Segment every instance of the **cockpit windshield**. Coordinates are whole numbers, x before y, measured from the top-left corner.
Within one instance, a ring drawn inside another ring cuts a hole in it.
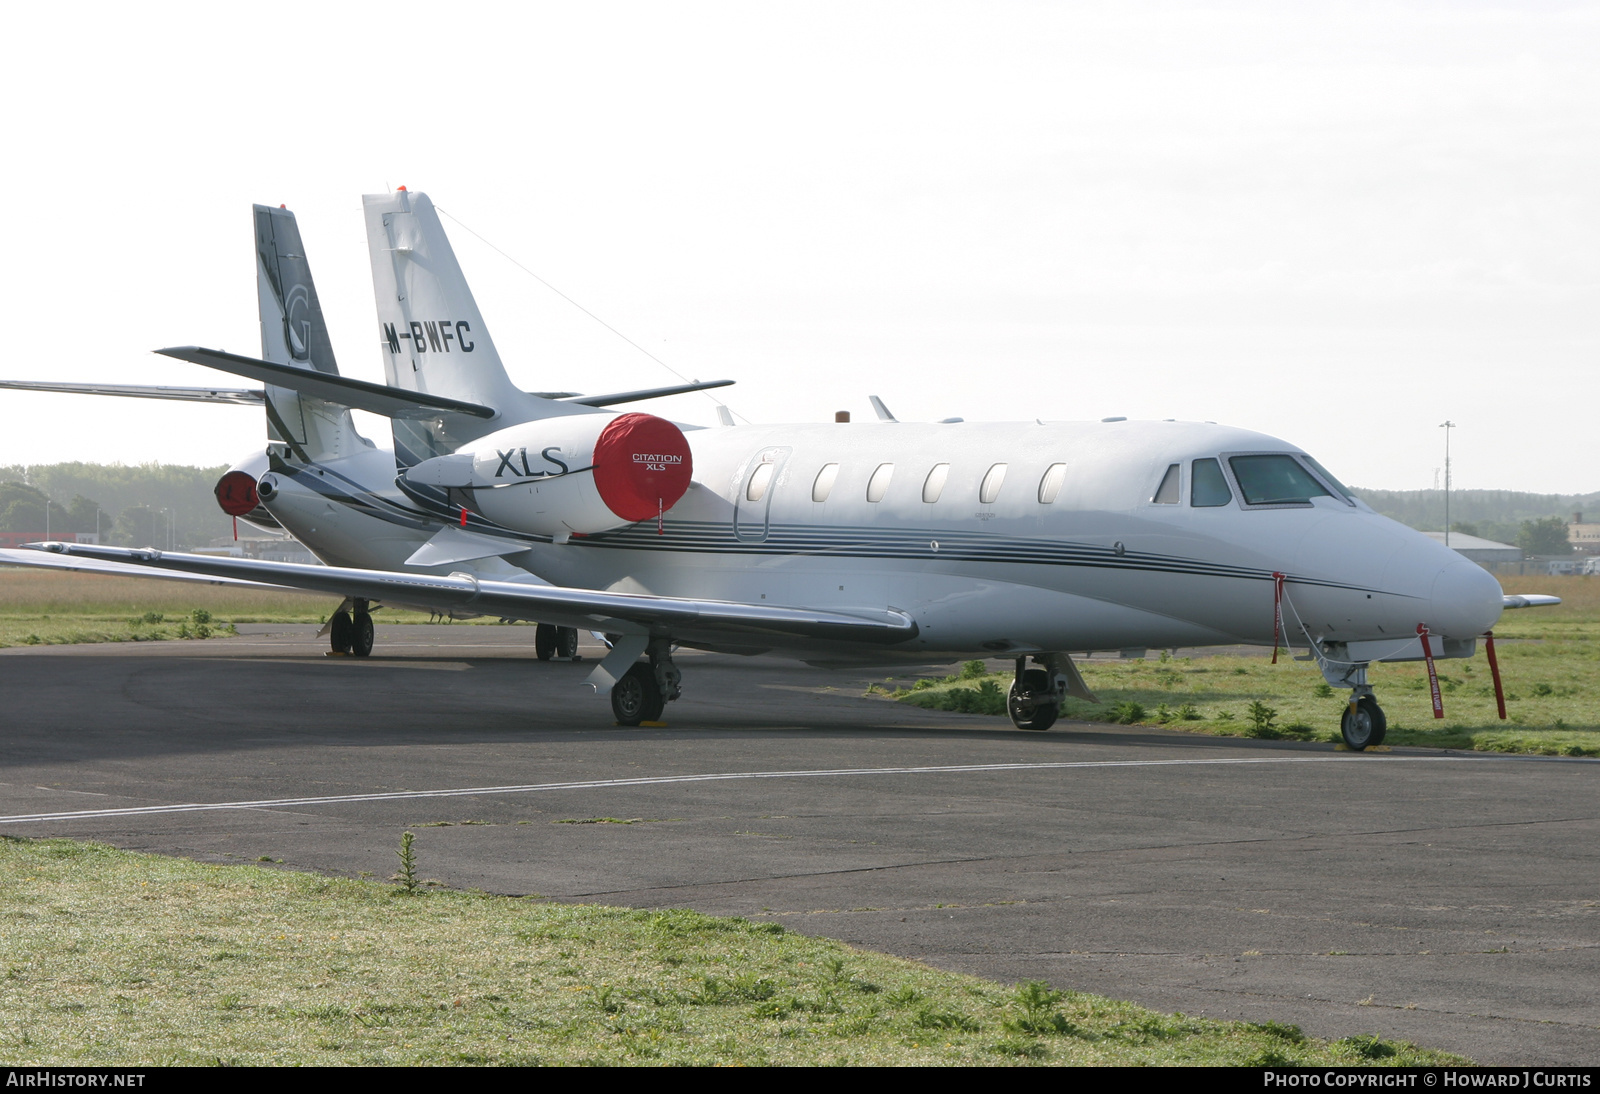
[[[1247,505],[1278,505],[1309,504],[1311,497],[1332,496],[1298,461],[1286,454],[1232,456],[1228,461]]]
[[[1343,483],[1328,472],[1326,468],[1312,457],[1303,455],[1301,458],[1338,494],[1346,501],[1353,504],[1355,500],[1354,496],[1351,492]]]

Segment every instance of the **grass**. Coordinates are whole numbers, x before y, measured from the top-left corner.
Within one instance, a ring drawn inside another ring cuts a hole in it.
[[[419,886],[418,890],[255,867],[207,865],[71,841],[0,839],[0,1062],[29,1065],[286,1064],[1174,1064],[1435,1065],[1465,1061],[1370,1035],[1329,1042],[1307,1038],[1294,1026],[1213,1021],[1157,1012],[1036,982],[1011,987],[788,932],[779,925],[693,913],[560,904]],[[413,853],[425,863],[427,850],[418,838]]]
[[[188,621],[192,638],[194,612],[205,612],[217,625],[245,623],[323,623],[340,604],[337,598],[299,593],[18,567],[0,567],[0,646],[165,640],[180,638],[179,627]],[[436,619],[427,613],[386,609],[378,617],[384,624],[429,622]],[[214,625],[211,638],[231,633]]]
[[[1554,755],[1600,756],[1600,578],[1552,577],[1515,579],[1515,591],[1563,596],[1561,607],[1508,611],[1496,629],[1497,648],[1507,699],[1508,721],[1498,721],[1490,672],[1481,647],[1476,659],[1437,661],[1446,718],[1434,720],[1425,667],[1421,662],[1374,665],[1368,674],[1388,717],[1388,744]],[[1069,699],[1063,704],[1063,716],[1088,721],[1156,725],[1217,735],[1337,742],[1344,697],[1327,686],[1313,664],[1283,659],[1274,667],[1266,657],[1162,657],[1158,659],[1080,662],[1080,670],[1101,703]],[[894,689],[875,688],[913,705],[1004,716],[1010,673],[991,674],[975,661],[961,673],[941,678],[915,679]]]

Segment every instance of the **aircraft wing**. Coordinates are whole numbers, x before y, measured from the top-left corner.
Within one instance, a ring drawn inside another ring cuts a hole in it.
[[[919,630],[909,615],[890,609],[851,612],[812,610],[722,601],[663,597],[485,580],[464,573],[445,576],[299,564],[70,543],[30,544],[30,550],[70,558],[116,563],[157,575],[187,574],[287,587],[338,596],[386,600],[448,612],[452,609],[623,635],[665,634],[682,643],[769,644],[787,639],[890,645],[914,638]]]
[[[0,565],[15,565],[118,576],[151,577],[214,585],[238,586],[292,592],[307,591],[293,587],[274,584],[266,581],[183,572],[175,570],[153,570],[149,567],[114,561],[60,554],[32,549],[0,549]]]
[[[132,397],[182,401],[259,406],[264,403],[265,393],[259,389],[244,389],[79,383],[0,380],[0,388],[54,392]]]
[[[1555,596],[1538,594],[1506,594],[1503,598],[1503,606],[1504,610],[1532,607],[1554,606],[1562,603],[1561,598]]]

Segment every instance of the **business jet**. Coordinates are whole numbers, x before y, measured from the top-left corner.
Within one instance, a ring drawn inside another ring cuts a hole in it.
[[[610,648],[586,682],[607,692],[618,724],[654,723],[683,690],[676,647],[841,664],[1004,656],[1016,665],[1007,708],[1018,730],[1048,730],[1068,694],[1092,699],[1070,652],[1244,644],[1301,647],[1331,685],[1349,691],[1340,729],[1351,750],[1381,744],[1387,724],[1367,677],[1372,662],[1470,656],[1505,608],[1555,602],[1553,597],[1506,597],[1491,575],[1435,541],[1376,513],[1305,452],[1272,436],[1202,421],[902,423],[875,397],[876,422],[737,426],[720,406],[718,427],[699,428],[620,406],[732,382],[717,381],[599,395],[522,391],[511,382],[429,197],[404,190],[363,198],[385,384],[354,380],[339,373],[294,215],[284,208],[254,207],[262,354],[258,359],[192,346],[158,352],[258,382],[260,389],[175,388],[11,382],[5,386],[263,406],[269,444],[224,474],[215,491],[224,511],[257,526],[287,530],[324,562],[318,566],[63,542],[8,554],[6,560],[272,585],[343,597],[326,630],[334,650],[365,657],[373,648],[372,610],[381,603],[536,622],[536,655],[574,651],[579,629],[605,635]],[[381,448],[355,430],[352,408],[390,418],[394,448]]]

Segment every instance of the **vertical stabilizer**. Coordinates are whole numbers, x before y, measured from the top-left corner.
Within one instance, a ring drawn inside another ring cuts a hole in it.
[[[254,212],[262,360],[337,375],[338,370],[295,217],[287,209],[255,205]],[[337,459],[368,445],[356,432],[348,409],[277,386],[265,387],[269,437],[281,458],[307,462]]]
[[[493,407],[499,415],[491,422],[450,414],[430,421],[393,420],[396,460],[401,468],[453,451],[466,442],[513,423],[558,415],[595,412],[592,408],[554,402],[522,392],[510,380],[431,201],[425,194],[401,190],[363,198],[386,381],[391,385]]]

